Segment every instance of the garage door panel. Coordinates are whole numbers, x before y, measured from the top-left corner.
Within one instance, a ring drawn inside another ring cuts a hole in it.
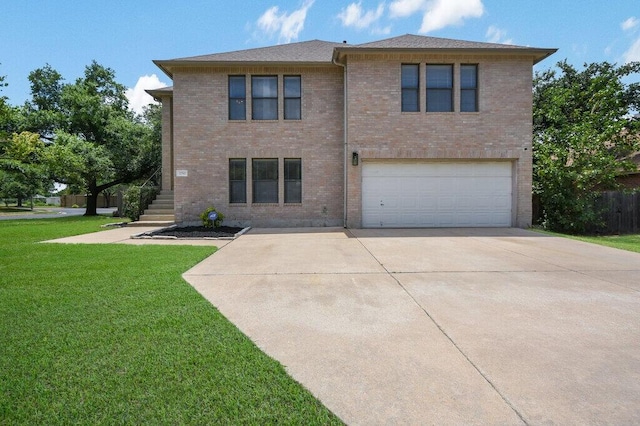
[[[365,163],[362,172],[363,227],[406,227],[511,226],[512,190],[511,163],[505,162],[378,163]]]

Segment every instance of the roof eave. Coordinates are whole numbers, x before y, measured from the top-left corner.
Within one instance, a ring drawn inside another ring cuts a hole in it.
[[[172,97],[173,95],[173,87],[164,87],[166,88],[152,89],[145,90],[145,92],[152,96],[156,101],[160,101],[165,97]]]
[[[527,48],[431,48],[382,48],[378,47],[374,48],[356,47],[335,47],[333,55],[333,60],[342,63],[345,55],[351,53],[405,53],[414,54],[418,53],[437,54],[480,54],[489,55],[487,54],[510,56],[532,56],[534,65],[540,62],[555,53],[559,49]]]
[[[152,62],[166,74],[169,78],[173,79],[173,75],[171,71],[164,64],[168,64],[172,61],[162,60],[153,60]]]
[[[237,66],[241,67],[270,66],[274,67],[285,66],[320,67],[324,66],[329,67],[336,67],[330,60],[326,61],[210,61],[204,60],[200,61],[186,60],[154,60],[153,63],[157,66],[167,75],[173,79],[173,69],[180,67],[230,67]]]

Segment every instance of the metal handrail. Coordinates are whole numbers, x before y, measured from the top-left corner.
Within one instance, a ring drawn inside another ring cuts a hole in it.
[[[141,188],[145,186],[154,176],[160,172],[162,168],[160,167],[159,167],[140,187]]]
[[[139,195],[138,216],[138,220],[144,211],[148,206],[148,204],[144,206],[143,205],[143,189],[162,169],[161,167],[157,169],[156,170],[139,188]]]

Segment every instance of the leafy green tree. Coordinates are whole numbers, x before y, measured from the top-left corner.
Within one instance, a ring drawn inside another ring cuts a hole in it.
[[[47,63],[43,68],[36,69],[30,73],[28,77],[30,84],[32,99],[23,106],[19,119],[19,129],[38,133],[46,140],[53,140],[54,136],[56,130],[61,129],[66,130],[68,126],[61,104],[62,93],[64,86],[62,76]]]
[[[587,65],[580,72],[565,61],[557,64],[558,70],[549,70],[536,74],[534,80],[534,104],[533,185],[534,193],[538,194],[543,208],[543,224],[549,229],[562,232],[582,233],[600,221],[600,213],[594,209],[594,200],[600,191],[617,188],[616,177],[624,171],[633,169],[635,165],[628,160],[629,155],[639,150],[638,141],[639,122],[631,117],[630,113],[640,109],[640,83],[625,83],[626,78],[640,71],[640,63],[630,63],[619,67],[606,62]]]
[[[4,197],[18,198],[18,206],[22,206],[22,200],[29,198],[39,192],[49,192],[52,183],[49,178],[44,159],[45,152],[43,143],[37,133],[23,132],[19,134],[15,133],[5,146],[0,157],[0,168],[3,172],[4,181],[0,189]]]
[[[7,103],[7,97],[0,94],[0,143],[6,143],[10,137],[10,133],[12,117],[12,109]],[[0,75],[0,93],[2,90],[2,88],[7,86],[5,79],[6,77]]]
[[[33,71],[29,77],[31,83],[32,99],[23,109],[24,118],[23,123],[24,127],[38,132],[51,141],[47,157],[52,175],[56,181],[84,189],[88,195],[85,215],[97,215],[97,198],[100,193],[116,185],[135,181],[153,173],[160,166],[160,140],[155,133],[153,124],[129,110],[124,86],[116,81],[114,71],[95,62],[85,68],[84,76],[71,84],[64,84],[61,75],[49,66]]]

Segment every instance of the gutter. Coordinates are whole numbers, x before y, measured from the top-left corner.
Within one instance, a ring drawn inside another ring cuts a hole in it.
[[[173,59],[169,60],[153,60],[152,62],[169,77],[173,80],[173,69],[183,67],[195,68],[218,67],[226,68],[231,67],[275,67],[290,66],[329,67],[333,66],[327,61],[318,61],[316,62],[308,61],[233,61],[191,60],[185,59]]]
[[[344,169],[343,174],[344,184],[343,197],[343,227],[347,229],[347,204],[348,196],[347,192],[348,188],[347,171],[348,149],[347,108],[347,68],[346,64],[339,63],[334,49],[334,54],[332,60],[333,64],[343,68],[343,165]]]
[[[360,47],[357,45],[334,47],[334,60],[342,54],[350,53],[363,54],[386,54],[390,53],[399,54],[429,54],[444,55],[448,54],[457,55],[487,55],[532,57],[534,65],[540,62],[555,53],[559,49],[553,48],[532,48],[516,46],[510,47],[499,46],[494,48],[492,47],[477,48],[469,47],[448,47],[444,48],[440,47],[433,47],[427,48],[417,47],[413,48],[409,47],[403,47],[399,48],[393,47]]]

